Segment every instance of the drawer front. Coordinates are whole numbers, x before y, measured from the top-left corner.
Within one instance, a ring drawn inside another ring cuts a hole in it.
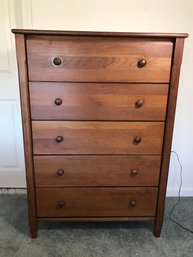
[[[84,121],[86,122],[76,121],[71,122],[69,121],[32,121],[33,143],[33,148],[34,154],[161,154],[163,133],[164,129],[164,122],[92,122]]]
[[[71,217],[108,216],[153,216],[155,215],[157,194],[157,188],[151,187],[145,188],[132,188],[124,187],[104,188],[101,187],[99,188],[44,188],[46,189],[38,188],[36,190],[37,214],[38,217]]]
[[[168,84],[113,84],[79,83],[64,83],[30,82],[31,115],[32,119],[37,120],[115,120],[164,120],[165,118],[167,100],[168,88]]]
[[[34,156],[34,166],[36,186],[39,187],[50,187],[73,186],[157,186],[158,184],[160,168],[160,156],[133,155],[129,156],[128,155],[108,156],[84,156],[86,155],[79,156]]]
[[[97,37],[59,36],[61,37],[53,36],[29,36],[26,41],[27,49],[27,56],[29,71],[29,81],[64,81],[109,82],[159,82],[168,83],[170,78],[171,60],[173,43],[169,41],[156,41],[152,39],[136,39],[118,38],[108,37],[110,38]]]

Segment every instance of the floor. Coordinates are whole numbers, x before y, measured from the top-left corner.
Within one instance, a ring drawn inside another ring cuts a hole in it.
[[[166,204],[166,213],[161,237],[157,238],[153,236],[152,231],[153,226],[151,222],[123,222],[119,223],[115,222],[109,223],[47,223],[43,222],[39,224],[39,234],[37,239],[30,239],[29,234],[27,220],[27,208],[26,195],[0,195],[0,257],[92,257],[163,257],[189,257],[193,256],[193,234],[184,230],[171,222],[167,216],[177,198],[168,198]],[[182,198],[181,202],[174,214],[175,218],[179,220],[184,225],[193,230],[193,197],[189,198]]]

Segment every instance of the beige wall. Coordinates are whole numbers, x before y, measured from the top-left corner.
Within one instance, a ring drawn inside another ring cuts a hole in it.
[[[117,31],[154,32],[186,32],[191,35],[186,41],[182,68],[181,73],[180,85],[174,133],[172,149],[178,153],[183,166],[183,195],[193,195],[193,187],[192,183],[193,179],[193,137],[192,133],[193,129],[193,109],[192,105],[193,93],[193,0],[135,0],[54,0],[22,0],[23,12],[23,27],[27,28],[42,29],[80,30]],[[168,194],[172,195],[177,193],[179,181],[179,166],[173,155],[171,161]]]

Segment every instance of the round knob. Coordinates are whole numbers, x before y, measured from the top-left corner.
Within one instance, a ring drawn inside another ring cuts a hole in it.
[[[63,176],[64,174],[64,170],[60,169],[58,169],[56,173],[58,176]]]
[[[62,61],[59,57],[57,57],[53,59],[53,64],[57,66],[61,65]]]
[[[136,207],[136,201],[135,200],[131,200],[130,202],[129,200],[129,207],[131,208]]]
[[[60,105],[62,104],[62,99],[58,98],[56,99],[55,100],[55,105],[59,106]]]
[[[133,139],[133,144],[137,145],[138,144],[142,141],[141,137],[138,136]]]
[[[130,172],[131,175],[134,176],[138,175],[138,171],[139,173],[138,169],[132,169]]]
[[[145,59],[140,59],[142,60],[139,60],[137,64],[138,68],[141,68],[147,65],[145,64],[147,63]]]
[[[60,201],[57,203],[57,207],[62,208],[65,206],[65,202],[64,201]]]
[[[143,105],[144,102],[141,98],[139,101],[138,99],[135,103],[135,108],[141,108]]]
[[[58,138],[57,136],[55,140],[57,143],[61,143],[63,141],[63,137],[61,136],[58,136]]]

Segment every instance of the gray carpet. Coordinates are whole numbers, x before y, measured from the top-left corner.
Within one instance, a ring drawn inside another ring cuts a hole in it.
[[[27,220],[27,204],[25,195],[0,195],[0,257],[65,257],[127,257],[159,257],[163,256],[168,257],[189,257],[193,256],[193,235],[174,224],[168,218],[168,214],[176,199],[171,197],[167,199],[165,219],[161,237],[159,238],[154,237],[152,233],[152,222],[138,222],[86,223],[58,223],[42,222],[39,226],[39,235],[37,239],[30,239],[29,234]],[[175,212],[175,217],[186,226],[193,229],[193,198],[182,198],[180,205]]]

